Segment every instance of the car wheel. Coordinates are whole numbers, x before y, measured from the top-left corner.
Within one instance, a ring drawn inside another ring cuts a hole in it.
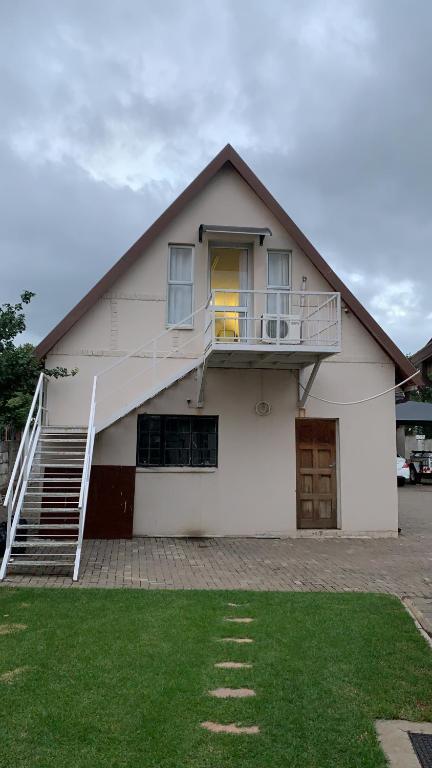
[[[417,473],[414,467],[411,467],[410,470],[410,483],[412,484],[416,484],[417,482]]]
[[[397,477],[397,483],[398,487],[401,487],[405,485],[405,478],[403,477]]]

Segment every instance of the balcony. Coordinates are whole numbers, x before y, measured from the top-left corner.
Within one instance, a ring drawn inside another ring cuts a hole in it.
[[[300,368],[341,351],[340,293],[279,290],[237,290],[217,289],[212,291],[206,310],[205,337],[205,352],[206,362],[210,367],[259,368]]]

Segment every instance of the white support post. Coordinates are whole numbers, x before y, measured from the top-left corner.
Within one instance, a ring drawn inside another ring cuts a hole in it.
[[[212,293],[211,306],[210,304],[211,314],[211,320],[212,346],[214,345],[216,338],[216,332],[215,328],[216,318],[215,293],[213,289]]]
[[[204,390],[205,382],[206,364],[205,360],[197,367],[197,396],[196,407],[201,409],[204,405]]]
[[[299,370],[299,398],[298,405],[299,409],[304,409],[312,386],[314,382],[318,372],[321,363],[321,359],[317,359],[314,364],[312,370],[306,383],[304,385],[302,381],[303,376],[302,376],[304,369]]]

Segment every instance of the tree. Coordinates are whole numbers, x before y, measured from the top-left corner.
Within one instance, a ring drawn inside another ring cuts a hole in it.
[[[36,357],[33,345],[28,343],[16,345],[15,340],[18,335],[26,330],[26,323],[24,305],[28,305],[35,294],[30,291],[24,291],[21,295],[21,301],[15,304],[6,303],[0,306],[0,429],[7,427],[14,429],[20,429],[25,424],[38,378],[41,370],[45,370],[46,375],[58,378],[77,374],[77,369],[70,371],[62,367],[58,367],[51,369],[44,369],[43,363]]]
[[[409,393],[409,399],[414,401],[432,403],[432,386],[420,386],[414,391]],[[406,428],[406,434],[424,434],[427,440],[428,439],[432,438],[432,425],[425,425],[422,427],[417,427],[415,426]],[[411,355],[406,356],[411,360]]]

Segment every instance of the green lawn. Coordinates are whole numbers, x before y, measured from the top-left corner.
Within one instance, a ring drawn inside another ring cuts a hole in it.
[[[146,591],[130,590],[0,589],[0,624],[27,624],[27,629],[0,635],[0,676],[15,669],[24,669],[11,680],[0,682],[0,766],[11,768],[187,768],[383,768],[386,764],[374,736],[374,718],[432,719],[432,653],[397,600],[393,597],[358,594]],[[261,726],[260,736],[207,734],[199,725],[205,720]],[[207,691],[217,686],[252,687],[258,695],[254,699],[220,700],[209,697]],[[214,669],[214,662],[226,660],[253,662],[253,669],[233,670]],[[223,623],[224,615],[251,615],[257,620],[249,626]],[[255,642],[249,645],[224,644],[217,639],[228,635],[251,636]],[[226,607],[229,601],[249,604],[241,609]]]

